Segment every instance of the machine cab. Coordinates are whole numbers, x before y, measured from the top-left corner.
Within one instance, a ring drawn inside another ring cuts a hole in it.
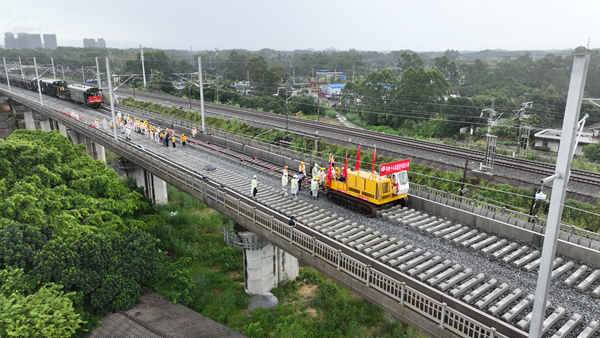
[[[396,195],[403,195],[408,193],[409,189],[409,184],[407,171],[399,171],[401,172],[394,173],[390,176],[392,176],[393,188],[393,194]]]

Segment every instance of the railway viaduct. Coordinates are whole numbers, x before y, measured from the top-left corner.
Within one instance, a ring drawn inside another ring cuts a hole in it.
[[[245,197],[234,194],[225,187],[206,180],[206,177],[195,175],[174,163],[166,163],[156,154],[141,149],[122,140],[115,141],[109,133],[98,129],[90,125],[90,119],[86,120],[76,113],[69,113],[41,105],[28,98],[0,89],[0,102],[10,106],[10,111],[2,111],[0,121],[11,121],[0,126],[5,135],[16,128],[19,113],[23,112],[23,128],[51,131],[54,127],[76,144],[84,140],[89,155],[96,159],[103,160],[89,150],[101,147],[107,147],[116,153],[126,158],[145,172],[144,179],[150,177],[170,184],[193,195],[275,246],[283,249],[292,256],[305,264],[315,268],[374,303],[401,320],[435,337],[470,337],[475,331],[479,337],[525,337],[524,332],[506,325],[503,329],[480,322],[483,317],[490,323],[496,322],[491,317],[477,310],[480,318],[475,319],[448,305],[443,298],[429,296],[409,287],[406,283],[390,276],[382,275],[380,287],[384,292],[375,288],[368,271],[375,271],[372,267],[349,255],[345,257],[343,248],[327,245],[332,243],[319,243],[326,251],[320,255],[316,255],[315,236],[299,227],[292,230],[280,213],[265,210],[259,203]],[[447,323],[449,313],[458,321],[449,323],[453,330],[448,330]],[[256,237],[245,239],[246,245],[251,246]],[[244,213],[250,211],[254,214],[249,218]],[[410,293],[415,297],[409,302]],[[231,204],[238,205],[235,209]],[[144,188],[149,182],[144,182]],[[330,257],[326,261],[323,257]],[[413,306],[407,306],[411,302]]]
[[[264,288],[286,278],[294,278],[294,259],[314,267],[374,303],[401,320],[435,337],[526,337],[525,331],[480,309],[386,265],[345,242],[324,235],[308,224],[299,223],[295,229],[287,226],[287,214],[260,201],[254,200],[230,186],[218,181],[214,175],[192,168],[186,160],[167,160],[153,149],[142,147],[138,144],[120,138],[115,141],[109,130],[93,125],[94,117],[82,112],[68,112],[55,105],[40,105],[31,98],[2,88],[0,92],[0,131],[6,135],[13,129],[21,126],[30,129],[57,130],[77,144],[84,143],[89,154],[95,159],[104,160],[104,146],[126,158],[137,166],[134,175],[139,186],[143,187],[155,203],[166,203],[166,182],[193,195],[215,209],[230,217],[252,233],[232,239],[249,252],[254,252],[257,259],[249,258],[248,273],[255,275],[255,289]],[[475,227],[492,231],[494,228],[511,229],[512,233],[501,229],[505,236],[531,236],[528,240],[533,243],[541,241],[541,235],[533,230],[508,225],[500,220],[462,210],[460,205],[449,206],[414,195],[415,207],[427,210],[435,214],[450,213]],[[569,238],[562,238],[560,253],[569,257],[580,254],[580,238],[577,243]],[[290,262],[286,274],[274,273],[258,268],[265,260],[269,262]],[[274,255],[265,254],[265,244],[257,244],[260,238],[269,245],[283,249]],[[562,327],[570,330],[580,322],[580,318],[575,321],[568,320]],[[583,332],[593,332],[598,329],[598,322],[591,322]],[[578,258],[596,261],[598,257],[588,255],[592,250]],[[548,319],[550,324],[557,323],[554,312]],[[592,243],[591,239],[588,244],[591,250]],[[524,307],[520,303],[512,306]],[[216,135],[212,142],[218,142]],[[20,113],[24,116],[21,124]]]

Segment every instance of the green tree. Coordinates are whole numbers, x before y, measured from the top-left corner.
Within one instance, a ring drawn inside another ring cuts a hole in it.
[[[225,74],[226,79],[236,81],[242,80],[246,80],[248,75],[247,73],[249,60],[248,56],[246,52],[242,50],[232,50],[228,57]]]
[[[36,336],[51,337],[71,337],[84,322],[74,308],[72,300],[74,293],[63,293],[62,286],[47,282],[35,291],[35,284],[25,273],[23,269],[7,268],[0,271],[0,336],[7,337],[32,337]]]
[[[595,143],[597,144],[591,144],[587,145],[583,148],[584,154],[586,158],[593,162],[600,163],[600,143]]]
[[[417,53],[410,51],[406,51],[402,53],[401,53],[400,57],[398,61],[398,67],[399,67],[404,71],[410,67],[415,68],[422,68],[424,65],[424,63]]]

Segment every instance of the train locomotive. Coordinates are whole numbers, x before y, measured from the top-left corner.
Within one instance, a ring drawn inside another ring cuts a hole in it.
[[[71,85],[64,80],[40,79],[39,82],[40,90],[43,94],[61,99],[67,100],[82,104],[92,108],[97,108],[101,107],[103,100],[102,90],[99,88],[76,83]],[[23,80],[22,78],[14,77],[10,77],[11,86],[14,86],[29,90],[36,91],[38,90],[38,81],[34,79],[29,79]],[[0,82],[6,83],[6,77],[0,77]]]
[[[338,168],[330,168],[325,182],[325,191],[328,198],[337,204],[370,216],[376,216],[377,210],[396,204],[406,206],[408,199],[409,182],[407,173],[409,165],[409,160],[403,160],[403,161],[381,164],[379,174],[373,170],[369,171],[360,169],[354,170],[347,168],[347,161],[344,170],[340,173]]]

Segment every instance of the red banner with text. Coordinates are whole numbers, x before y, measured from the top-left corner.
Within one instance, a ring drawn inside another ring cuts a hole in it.
[[[380,176],[384,176],[399,172],[408,170],[409,168],[410,159],[405,159],[407,160],[402,160],[400,161],[382,164],[380,166]]]

